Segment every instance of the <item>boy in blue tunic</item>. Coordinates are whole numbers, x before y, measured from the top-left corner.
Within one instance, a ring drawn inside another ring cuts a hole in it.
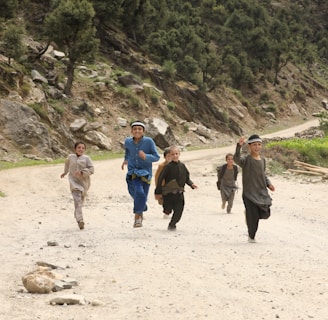
[[[125,152],[124,159],[121,167],[123,171],[125,165],[127,165],[128,170],[126,178],[129,193],[134,201],[133,211],[135,216],[134,227],[142,227],[143,212],[147,210],[146,202],[148,197],[149,189],[152,176],[152,163],[158,161],[160,157],[157,151],[155,143],[152,138],[144,136],[145,126],[141,121],[136,121],[131,124],[131,129],[132,137],[126,138],[124,145]]]

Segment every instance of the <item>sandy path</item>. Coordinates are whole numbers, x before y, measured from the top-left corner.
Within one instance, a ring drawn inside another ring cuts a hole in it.
[[[96,173],[92,178],[92,185],[84,212],[87,228],[83,231],[79,230],[73,218],[73,206],[66,179],[60,180],[63,165],[53,165],[0,171],[0,188],[7,196],[0,199],[0,259],[1,263],[0,280],[0,319],[16,319],[20,320],[39,319],[80,319],[225,319],[229,320],[254,319],[328,319],[328,254],[328,213],[327,183],[319,182],[309,184],[293,178],[271,177],[277,191],[273,193],[272,218],[260,223],[256,244],[248,244],[240,190],[237,194],[232,214],[228,215],[220,209],[219,194],[215,187],[215,166],[222,161],[226,152],[233,151],[232,147],[181,153],[181,160],[186,162],[195,183],[199,186],[198,190],[187,189],[185,211],[176,233],[166,231],[168,221],[163,219],[160,206],[152,199],[153,185],[150,192],[149,209],[142,229],[132,229],[132,202],[127,192],[124,179],[125,173],[120,170],[121,159],[95,162]],[[21,276],[32,270],[37,261],[44,261],[64,267],[60,273],[78,279],[79,286],[65,292],[82,294],[88,301],[102,300],[103,306],[50,306],[48,300],[64,292],[46,295],[32,295],[23,290]],[[49,240],[56,240],[60,246],[46,246]]]

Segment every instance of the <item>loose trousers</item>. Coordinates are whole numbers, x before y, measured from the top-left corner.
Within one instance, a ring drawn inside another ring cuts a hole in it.
[[[131,178],[132,177],[127,175],[126,180],[128,188],[128,191],[132,198],[133,198],[134,202],[133,212],[142,216],[143,212],[147,210],[147,206],[146,204],[148,196],[150,185],[150,184],[144,181],[139,177],[137,177],[133,179]]]
[[[257,231],[258,229],[259,219],[260,221],[261,208],[257,205],[255,204],[243,195],[243,201],[245,206],[246,212],[246,221],[248,229],[248,234],[251,239],[254,239]]]
[[[171,220],[169,224],[170,227],[175,227],[178,222],[180,221],[184,208],[185,201],[184,199],[184,195],[183,193],[179,193],[173,194],[174,193],[170,193],[162,197],[164,202],[163,205],[165,209],[167,212],[171,212],[173,209],[173,214]]]
[[[74,212],[74,216],[77,222],[83,220],[82,208],[84,200],[84,197],[82,192],[78,190],[73,190],[72,193],[75,208]]]

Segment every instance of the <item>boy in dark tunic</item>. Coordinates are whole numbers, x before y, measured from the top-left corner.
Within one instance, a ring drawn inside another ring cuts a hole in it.
[[[184,164],[179,160],[180,154],[180,150],[175,146],[170,147],[169,155],[171,162],[167,164],[161,173],[160,173],[155,191],[155,197],[158,201],[162,196],[163,200],[163,207],[169,211],[173,210],[173,215],[170,222],[168,226],[168,230],[176,230],[176,224],[180,221],[184,208],[185,201],[184,200],[184,188],[185,184],[189,185],[192,189],[196,189],[197,187],[190,179],[190,175],[188,170]]]
[[[259,219],[267,219],[270,215],[270,208],[272,201],[267,189],[274,191],[275,189],[271,182],[265,174],[266,164],[265,158],[260,155],[262,147],[262,139],[256,134],[250,136],[247,142],[250,152],[247,156],[241,156],[240,151],[245,142],[245,137],[241,137],[236,147],[236,150],[234,156],[234,160],[242,169],[242,179],[243,191],[242,196],[246,212],[246,221],[248,229],[248,241],[252,243],[255,242],[255,237],[258,227]]]

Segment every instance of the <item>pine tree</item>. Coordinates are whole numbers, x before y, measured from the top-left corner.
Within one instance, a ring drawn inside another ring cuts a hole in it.
[[[90,2],[86,0],[62,0],[59,4],[49,15],[46,19],[45,25],[46,27],[46,32],[50,40],[53,41],[66,52],[69,60],[67,66],[67,80],[64,93],[71,96],[71,90],[74,78],[74,71],[77,63],[86,60],[93,60],[98,48],[99,41],[95,38],[96,30],[92,23],[95,12]]]

